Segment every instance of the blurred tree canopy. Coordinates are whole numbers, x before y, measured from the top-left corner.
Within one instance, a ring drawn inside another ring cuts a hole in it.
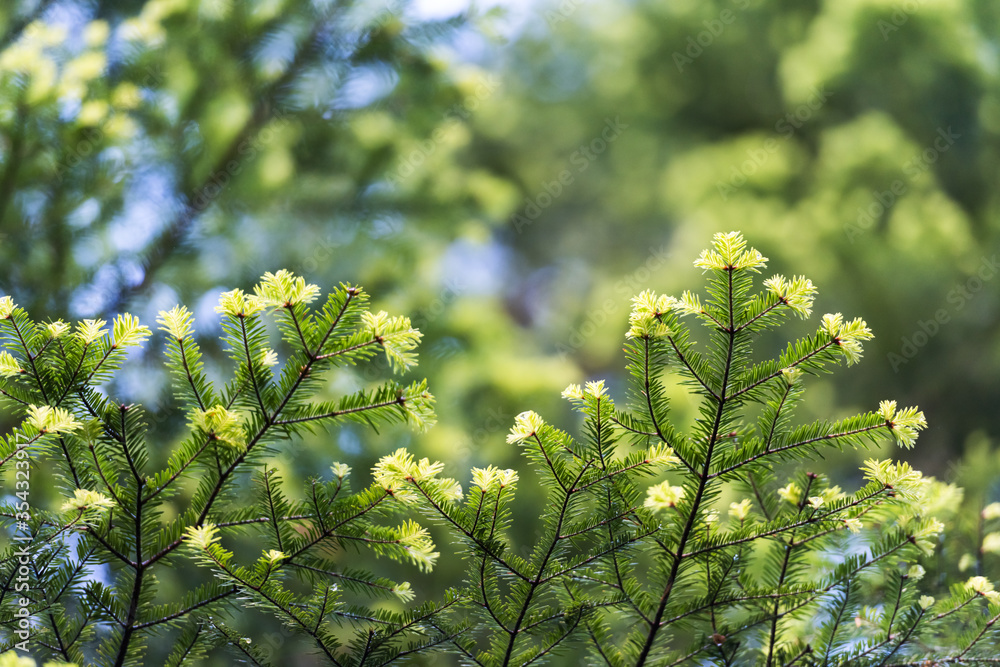
[[[11,0],[0,7],[0,288],[38,319],[106,317],[126,309],[152,324],[157,312],[183,302],[196,311],[198,332],[206,346],[220,334],[213,308],[220,291],[251,285],[262,272],[287,268],[326,288],[345,280],[363,285],[379,306],[409,314],[426,335],[420,369],[438,398],[439,425],[415,444],[429,456],[447,458],[460,470],[486,463],[513,465],[517,455],[502,439],[517,412],[529,406],[568,418],[558,392],[570,382],[605,376],[615,385],[630,297],[647,288],[672,294],[696,282],[689,260],[718,231],[740,230],[785,274],[806,274],[821,290],[816,310],[865,317],[876,334],[863,363],[812,391],[803,420],[854,413],[890,396],[925,410],[930,426],[913,458],[931,473],[942,474],[972,441],[980,467],[997,458],[983,443],[997,431],[993,408],[1000,398],[1000,188],[1000,4],[983,0],[634,0],[545,0],[450,13],[435,4],[320,0],[129,0]],[[286,474],[304,476],[324,468],[333,455],[360,470],[411,436],[398,430],[373,438],[349,427],[317,434],[304,451],[281,456]],[[158,429],[171,438],[168,378],[155,369],[163,343],[154,337],[116,391],[164,412]],[[527,517],[516,528],[531,543],[533,497],[525,491],[518,502]],[[684,389],[675,388],[674,402],[685,410]]]
[[[935,466],[959,452],[966,435],[978,429],[994,432],[998,386],[998,221],[998,56],[996,3],[968,1],[885,2],[869,0],[800,3],[727,0],[721,2],[597,3],[576,9],[565,3],[544,14],[547,26],[533,24],[506,54],[508,76],[494,104],[477,116],[477,152],[519,188],[519,207],[537,199],[562,168],[572,171],[576,181],[529,225],[506,225],[503,234],[532,267],[580,265],[584,280],[565,279],[568,270],[556,273],[545,307],[549,341],[586,322],[586,304],[599,305],[614,289],[614,279],[635,272],[651,248],[667,242],[676,258],[690,255],[710,232],[741,229],[770,255],[778,272],[807,273],[822,290],[817,308],[865,316],[877,335],[867,361],[838,388],[835,403],[868,404],[890,394],[922,405],[931,421],[922,461]],[[612,325],[577,350],[575,357],[586,369],[603,370],[622,327]],[[609,116],[629,125],[619,138],[585,167],[573,165],[572,152],[595,141]],[[648,284],[669,291],[690,283],[689,268],[672,263]],[[801,263],[806,253],[823,258],[807,267]]]

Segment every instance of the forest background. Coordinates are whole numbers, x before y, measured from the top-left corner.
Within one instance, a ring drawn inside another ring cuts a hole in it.
[[[110,317],[127,309],[152,326],[158,312],[181,302],[192,309],[211,375],[225,376],[216,305],[220,291],[251,287],[264,272],[286,268],[327,289],[343,281],[363,285],[379,308],[409,315],[425,335],[415,378],[426,377],[437,400],[438,424],[426,433],[345,426],[315,433],[274,460],[285,478],[302,479],[343,460],[363,478],[376,459],[400,446],[447,463],[452,476],[475,466],[519,467],[518,453],[503,439],[516,414],[530,407],[555,422],[574,423],[560,392],[568,383],[607,377],[613,395],[620,386],[629,298],[647,288],[672,295],[701,282],[691,262],[715,232],[739,229],[779,273],[809,276],[821,291],[815,310],[864,317],[875,333],[862,364],[813,384],[801,420],[851,415],[889,397],[924,410],[930,425],[914,452],[882,451],[965,487],[970,508],[1000,499],[997,408],[1000,384],[1000,4],[986,0],[725,0],[508,2],[497,5],[286,0],[162,0],[111,2],[35,0],[3,3],[0,19],[0,288],[38,320]],[[113,392],[150,408],[157,436],[169,444],[182,431],[162,361],[162,336],[132,357]],[[538,498],[526,483],[515,504],[515,540],[532,544]],[[432,575],[411,575],[418,594],[442,590],[456,571],[445,544],[441,564]],[[847,485],[857,485],[859,454],[850,451],[817,465]],[[250,618],[242,631],[276,642],[287,640]],[[682,386],[671,396],[683,419],[697,415]],[[345,374],[329,392],[382,378]]]

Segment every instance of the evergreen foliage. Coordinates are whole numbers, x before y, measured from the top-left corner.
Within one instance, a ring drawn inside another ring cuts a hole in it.
[[[720,234],[695,263],[709,274],[706,299],[687,292],[680,299],[645,292],[634,298],[625,350],[630,378],[627,407],[617,407],[602,381],[569,386],[563,394],[585,418],[582,440],[548,425],[534,412],[521,413],[507,441],[519,444],[549,492],[536,545],[526,557],[516,554],[504,536],[514,484],[504,484],[495,472],[474,471],[478,483],[461,506],[410,478],[426,510],[450,523],[466,544],[469,566],[465,593],[476,617],[454,643],[469,662],[482,665],[532,664],[581,642],[593,663],[611,665],[848,665],[967,664],[995,662],[1000,598],[987,578],[975,577],[955,586],[944,600],[921,595],[917,583],[926,572],[916,560],[933,550],[943,527],[932,510],[959,497],[957,488],[926,478],[906,464],[870,458],[863,467],[865,485],[850,494],[800,465],[831,447],[867,447],[887,438],[909,448],[926,424],[922,413],[885,400],[874,411],[835,421],[797,424],[793,416],[809,376],[827,372],[837,363],[856,364],[871,333],[864,321],[826,314],[816,332],[790,343],[776,360],[755,361],[753,343],[789,316],[809,317],[816,288],[806,279],[774,276],[755,294],[753,280],[767,260],[736,233]],[[663,382],[682,381],[699,400],[699,416],[688,430],[670,422]],[[698,345],[682,317],[693,317],[707,329],[707,343]]]
[[[26,490],[1,508],[16,533],[3,561],[3,607],[4,645],[77,664],[141,664],[148,639],[173,626],[183,629],[169,665],[189,664],[214,644],[229,643],[254,665],[256,649],[224,624],[216,612],[241,606],[264,609],[313,640],[316,649],[334,664],[383,664],[440,639],[415,629],[430,607],[395,614],[374,604],[385,599],[412,600],[409,584],[377,577],[354,565],[343,567],[340,551],[349,547],[431,568],[437,556],[423,527],[397,518],[402,507],[382,483],[352,493],[347,480],[349,467],[334,462],[331,473],[312,481],[301,502],[290,501],[267,457],[304,429],[349,419],[370,425],[403,421],[422,429],[433,422],[432,398],[423,382],[404,385],[392,382],[350,393],[333,402],[310,401],[332,370],[347,364],[364,364],[383,351],[398,371],[412,366],[419,335],[406,318],[368,312],[366,294],[356,287],[341,284],[318,309],[310,307],[320,290],[285,271],[266,275],[251,295],[236,289],[221,296],[218,308],[235,372],[223,388],[207,379],[193,332],[193,315],[182,306],[160,314],[159,324],[166,335],[166,354],[177,397],[187,412],[190,429],[162,470],[150,470],[144,409],[114,401],[101,388],[122,364],[129,348],[140,344],[152,334],[131,315],[121,315],[108,330],[104,321],[38,324],[7,297],[2,303],[3,395],[25,421],[4,439],[0,454],[5,467],[18,468],[18,489],[28,489],[32,467],[53,466],[68,500],[59,508],[30,507]],[[192,559],[212,569],[216,576],[188,591],[180,603],[157,602],[158,573]],[[248,531],[257,535],[263,550],[239,562],[219,542],[228,534]],[[269,342],[266,320],[276,321],[288,354],[282,365]],[[19,612],[29,614],[31,626],[18,637]],[[345,622],[355,634],[341,637],[332,629]],[[183,491],[186,480],[197,482],[192,495]],[[288,584],[293,577],[307,584],[306,589]]]
[[[885,400],[872,411],[837,420],[800,423],[795,414],[811,377],[859,361],[871,332],[863,320],[828,313],[814,332],[788,344],[774,359],[761,359],[755,345],[790,316],[809,318],[817,289],[804,277],[773,276],[756,289],[754,279],[768,261],[736,232],[719,235],[695,263],[708,274],[707,293],[668,297],[647,291],[635,296],[624,350],[628,366],[628,397],[619,407],[602,380],[567,387],[563,395],[584,418],[579,438],[555,428],[532,410],[519,415],[506,441],[521,448],[546,497],[531,549],[520,551],[510,538],[515,494],[528,475],[492,466],[472,469],[469,487],[442,475],[445,466],[400,449],[377,462],[369,487],[352,492],[349,467],[336,462],[293,502],[268,456],[306,429],[351,420],[367,424],[403,422],[420,429],[433,423],[432,399],[424,382],[363,388],[334,401],[314,400],[331,373],[347,364],[368,364],[381,351],[396,372],[413,367],[419,335],[407,318],[369,312],[364,291],[342,284],[316,309],[319,289],[286,271],[265,275],[251,295],[237,289],[222,295],[217,308],[235,371],[222,388],[205,376],[189,310],[180,306],[160,315],[168,364],[190,428],[162,470],[151,470],[143,409],[111,400],[105,388],[132,348],[152,335],[130,314],[105,321],[36,323],[9,298],[1,300],[0,392],[23,421],[0,444],[0,464],[21,473],[0,511],[14,534],[0,564],[4,648],[29,648],[33,655],[80,664],[143,664],[148,641],[171,627],[179,632],[169,665],[189,664],[224,644],[248,664],[267,664],[267,657],[225,622],[243,606],[262,610],[309,639],[321,664],[380,665],[411,659],[438,664],[448,652],[465,665],[557,664],[582,652],[593,665],[895,665],[996,663],[1000,594],[981,572],[961,583],[926,574],[946,527],[938,518],[960,503],[961,490],[916,472],[907,463],[870,458],[860,470],[864,485],[846,493],[821,471],[822,454],[831,447],[871,448],[886,440],[910,449],[926,424],[922,412]],[[440,554],[414,512],[442,525],[461,547],[467,566],[464,585],[399,612],[416,597],[409,583],[377,576],[356,565],[355,549],[429,571]],[[175,604],[157,601],[158,572],[195,565],[212,574]],[[26,490],[33,466],[54,469],[66,500],[60,508],[30,507]],[[699,414],[690,424],[673,422],[664,386],[680,381],[698,402]],[[237,553],[226,545],[248,531],[259,538],[259,553]],[[283,341],[272,349],[269,321]],[[990,506],[981,521],[994,521],[1000,513]],[[693,318],[705,331],[692,331],[684,318]]]

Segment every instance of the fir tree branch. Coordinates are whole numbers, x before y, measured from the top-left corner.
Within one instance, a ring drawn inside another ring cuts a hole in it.
[[[189,466],[193,464],[197,459],[201,455],[211,442],[211,438],[206,437],[204,441],[200,447],[173,473],[158,487],[143,497],[142,502],[147,503],[149,502],[165,490],[179,478]]]
[[[234,527],[252,525],[272,522],[272,517],[254,517],[256,518],[243,519],[225,522],[220,522],[214,525],[219,528]],[[276,521],[289,522],[294,521],[317,520],[323,519],[321,516],[312,514],[301,514],[297,515],[291,515],[276,517]]]
[[[136,630],[142,630],[176,620],[185,616],[196,610],[226,598],[238,592],[238,588],[234,586],[223,592],[201,600],[189,606],[163,617],[154,620],[136,624]]]
[[[673,336],[667,335],[666,337],[674,351],[678,359],[704,389],[714,400],[719,401],[721,396],[712,389],[704,379],[699,376],[683,353],[678,347]],[[645,357],[646,363],[645,371],[647,375],[647,400],[648,398],[648,375],[649,371],[648,364],[648,337],[646,340],[646,353]],[[649,413],[655,424],[655,417],[653,413],[652,403],[647,402]],[[657,425],[657,433],[659,434],[659,428]]]
[[[0,388],[0,394],[9,399],[23,406],[27,406],[29,405],[28,401],[23,400],[13,395],[4,389]]]
[[[119,409],[120,427],[121,438],[120,442],[123,453],[131,471],[137,487],[137,497],[138,497],[136,514],[138,515],[141,511],[142,502],[141,497],[141,490],[144,484],[143,478],[136,467],[136,464],[132,457],[129,447],[127,429],[125,415],[128,409],[126,405],[121,405]],[[141,558],[136,559],[141,561]]]
[[[250,344],[246,327],[246,317],[240,314],[239,318],[241,338],[247,367],[247,371],[257,402],[259,408],[262,415],[268,415],[268,410],[261,395],[261,391],[254,368],[254,364],[250,348]]]
[[[631,507],[626,510],[615,515],[604,518],[596,523],[572,532],[559,535],[559,539],[571,539],[598,529],[611,526],[613,524],[620,522],[620,520],[635,513],[637,507]],[[585,488],[591,485],[588,484],[580,488]]]
[[[493,551],[490,546],[455,520],[441,505],[436,502],[417,480],[409,480],[412,485],[419,491],[429,505],[437,514],[461,533],[467,539],[473,543],[494,561],[503,566],[510,574],[526,583],[530,583],[531,579],[512,565],[499,554]]]
[[[552,460],[549,455],[537,433],[532,435],[551,473],[553,478],[561,488],[564,494],[568,497],[570,490],[562,479],[555,467]],[[577,478],[577,482],[588,467],[593,463],[589,460],[585,465],[584,469]]]
[[[794,528],[789,536],[788,542],[783,545],[783,557],[777,581],[776,590],[780,593],[784,585],[790,561],[792,550],[796,547],[795,538],[796,531]],[[766,664],[769,667],[773,664],[774,650],[777,637],[778,622],[780,607],[780,598],[775,600],[773,614],[768,643],[768,652]],[[798,505],[797,516],[801,516],[808,499],[808,495],[816,476],[810,476]],[[812,514],[809,519],[813,519]]]
[[[535,657],[521,664],[526,666],[534,663],[546,657],[556,649],[562,642],[573,634],[582,616],[578,613],[573,616],[572,622],[560,636],[552,640],[549,645],[539,650]],[[510,660],[505,660],[504,665],[508,664]]]
[[[479,576],[479,582],[480,592],[483,601],[481,605],[489,614],[500,629],[509,634],[510,630],[501,618],[496,614],[490,601],[490,597],[486,588],[486,577],[485,568],[488,555],[485,550],[480,559]]]
[[[78,391],[77,394],[89,415],[96,420],[100,421],[105,434],[120,444],[122,441],[122,437],[114,428],[111,424],[98,413],[96,409],[87,398],[83,391]]]
[[[508,632],[509,638],[502,664],[508,664],[512,656],[516,640],[529,609],[531,601],[542,582],[545,570],[560,540],[559,533],[568,510],[572,491],[564,493],[557,519],[548,548],[538,567],[535,577],[528,581],[528,589],[520,605],[520,611],[514,625]],[[590,464],[586,464],[577,475],[573,485],[575,487]]]
[[[377,337],[373,339],[350,346],[333,352],[319,355],[314,358],[317,360],[324,360],[334,358],[378,343]]]
[[[125,622],[117,616],[113,609],[104,604],[102,600],[101,600],[88,589],[88,594],[91,598],[93,604],[102,610],[106,616],[110,617],[119,627],[124,628],[125,626]]]
[[[957,655],[955,657],[956,661],[963,658],[981,641],[986,634],[1000,619],[1000,614],[998,614],[993,616],[986,622],[981,630],[973,639],[968,646]]]
[[[910,543],[908,539],[900,542],[880,555],[862,563],[857,567],[846,573],[842,578],[835,580],[827,586],[816,589],[809,593],[807,599],[786,609],[778,614],[781,618],[791,615],[811,604],[841,583],[854,577],[859,573],[881,561]],[[733,637],[761,624],[772,620],[770,615],[750,622],[728,633],[727,637]],[[712,647],[714,643],[703,645],[670,665],[677,665]]]
[[[278,551],[284,552],[281,534],[279,527],[278,520],[277,511],[274,505],[274,500],[271,489],[270,476],[265,469],[263,480],[265,487],[265,496],[267,501],[269,514],[268,522],[273,528]]]
[[[284,305],[284,310],[288,313],[289,317],[292,322],[297,333],[303,350],[309,350],[309,346],[295,313],[294,305],[290,304]]]
[[[137,564],[134,569],[132,592],[128,607],[127,617],[124,623],[120,647],[115,662],[115,667],[122,667],[127,659],[131,639],[135,631],[146,568],[142,562],[143,531],[142,526],[142,504],[140,500],[139,490],[137,489],[137,497],[134,527],[134,533],[136,560]]]
[[[48,619],[48,625],[56,639],[56,643],[52,648],[56,653],[66,661],[70,660],[70,656],[68,650],[68,646],[65,642],[62,636],[58,625],[52,612],[52,603],[48,598],[48,594],[44,587],[40,587],[41,599],[44,602]],[[32,558],[31,563],[32,569],[37,580],[44,582],[45,578],[39,570],[37,562]]]
[[[651,377],[649,365],[649,341],[648,337],[643,340],[644,345],[643,350],[643,369],[644,395],[649,416],[657,437],[664,443],[669,444],[658,422],[653,408],[651,394]],[[693,473],[695,473],[693,465],[677,452],[674,453],[682,463]],[[678,350],[678,353],[683,363],[688,364]],[[705,389],[711,392],[706,385]],[[691,371],[694,374],[693,368]]]
[[[762,601],[766,602],[788,598],[793,598],[811,594],[813,591],[791,590],[792,591],[744,595],[716,599],[706,598],[708,601],[703,604],[693,606],[689,609],[663,621],[664,626],[672,625],[684,619],[697,614],[708,611],[716,607],[727,608],[736,607],[749,602]],[[760,621],[762,623],[771,619],[769,617]]]
[[[821,514],[817,513],[812,514],[808,518],[785,525],[759,532],[747,537],[707,546],[685,554],[684,557],[692,557],[748,543],[764,537],[773,537],[788,531],[827,520],[827,518],[844,510],[861,505],[871,499],[885,492],[888,487],[884,487],[876,491],[864,495],[836,509]]]
[[[325,576],[365,586],[365,587],[380,590],[386,593],[394,593],[394,588],[382,584],[357,577],[353,577],[337,571],[313,566],[297,562],[285,562],[282,566],[294,569],[299,569],[324,575]]]
[[[96,375],[114,352],[118,349],[116,345],[111,344],[88,374],[83,383],[85,385],[91,385]]]
[[[646,538],[655,535],[655,529],[648,529],[647,532],[634,534],[628,539],[619,544],[601,548],[589,552],[587,557],[577,562],[574,562],[563,569],[558,570],[542,579],[540,583],[547,583],[552,580],[560,578],[572,572],[577,569],[623,549],[627,546],[637,543]]]
[[[793,384],[787,384],[784,388],[778,405],[774,412],[774,416],[771,422],[765,444],[765,454],[770,453],[771,447],[781,415],[781,413],[792,390]]]
[[[892,613],[887,624],[886,641],[889,641],[893,635],[892,628],[898,614],[901,605],[905,579],[901,578],[897,590],[896,600],[894,601]]]
[[[933,617],[932,621],[935,622],[945,618],[957,612],[977,600],[979,596],[975,595],[954,608],[944,612],[940,613]]]
[[[184,649],[178,656],[176,664],[183,665],[186,658],[192,653],[200,638],[203,630],[203,627],[200,623],[193,635],[188,642]],[[210,618],[208,622],[212,622]]]
[[[74,564],[72,569],[64,584],[52,597],[53,601],[58,602],[72,587],[73,582],[77,576],[86,574],[86,567],[95,551],[95,547],[90,547],[85,553],[81,554]]]
[[[613,471],[595,479],[585,483],[573,489],[574,492],[579,492],[587,490],[596,485],[608,482],[619,476],[624,475],[644,467],[654,465],[648,461],[641,461],[636,464],[625,466],[620,469]],[[587,461],[588,466],[593,465],[593,461]],[[626,514],[635,510],[632,507]]]
[[[396,543],[392,540],[384,540],[367,538],[351,535],[336,533],[337,529],[364,516],[373,510],[384,501],[393,496],[386,490],[382,495],[355,513],[332,526],[328,527],[319,533],[312,539],[307,541],[299,548],[286,556],[283,562],[278,565],[292,563],[299,556],[326,539],[332,538],[346,540],[352,540],[375,544],[390,543]]]
[[[823,664],[828,665],[830,658],[830,654],[835,644],[836,636],[841,625],[845,614],[850,603],[850,593],[853,579],[849,578],[844,583],[845,588],[843,601],[837,611],[833,624],[830,629],[830,634],[824,655]]]
[[[105,474],[93,443],[88,443],[88,448],[94,461],[94,467],[104,486],[116,503],[126,514],[130,514],[125,503],[117,493]]]
[[[751,456],[737,463],[711,473],[710,477],[714,478],[728,474],[744,466],[755,462],[770,455],[795,449],[819,442],[838,439],[872,432],[887,427],[883,422],[877,425],[836,433],[826,434],[798,442],[773,448]]]
[[[903,636],[888,655],[879,663],[879,667],[884,667],[888,662],[910,638],[919,625],[921,620],[924,618],[925,610],[921,609],[917,617],[907,630]],[[891,621],[889,625],[890,631],[887,640],[892,638],[891,629]],[[899,602],[897,598],[897,609]],[[902,591],[902,585],[899,590]]]
[[[736,333],[738,333],[752,325],[755,322],[768,314],[780,305],[787,305],[787,302],[783,299],[779,298],[779,299],[746,322],[736,328]]]
[[[612,418],[612,421],[617,425],[627,431],[635,434],[644,436],[649,437],[659,437],[659,434],[655,432],[650,432],[638,430],[627,425],[622,422],[616,418]]]
[[[718,328],[718,329],[723,331],[728,327],[721,322],[707,309],[702,309],[699,314],[708,317]]]
[[[396,405],[403,406],[407,403],[405,398],[401,397],[393,400],[381,402],[363,406],[332,411],[318,415],[313,415],[301,417],[297,417],[275,420],[272,425],[286,425],[316,421],[327,419],[334,419],[346,415],[368,412]]]
[[[227,644],[239,650],[243,658],[250,661],[254,666],[263,667],[261,663],[257,659],[247,648],[242,642],[229,639],[230,635],[229,631],[225,630],[220,626],[210,617],[208,617],[207,622],[212,625],[213,628],[229,640]]]
[[[486,665],[457,641],[452,638],[451,643],[462,656],[466,660],[471,664],[481,667],[486,667]],[[426,622],[444,635],[445,632],[435,621],[434,617],[429,617]],[[456,633],[455,638],[457,639],[458,635]]]
[[[16,317],[11,316],[8,319],[27,358],[31,367],[31,375],[34,379],[41,395],[46,404],[50,403],[47,391],[42,377],[35,362],[35,358],[32,354],[30,348],[18,323]],[[69,469],[76,487],[80,488],[80,477],[64,440],[61,436],[59,440],[63,456]]]
[[[83,529],[87,531],[87,534],[94,538],[98,542],[110,553],[124,564],[134,569],[138,567],[139,563],[131,560],[126,555],[122,553],[114,547],[94,529],[85,526]]]
[[[415,646],[413,648],[401,651],[385,662],[380,663],[378,667],[383,667],[401,660],[405,660],[407,656],[423,653],[429,649],[445,643],[451,643],[456,638],[465,631],[460,631],[449,635],[444,635],[426,643]]]
[[[295,381],[285,394],[273,413],[264,412],[263,424],[248,442],[246,447],[234,461],[227,466],[226,470],[222,471],[200,513],[195,525],[199,527],[203,525],[214,503],[228,479],[240,465],[256,444],[261,441],[287,404],[290,402],[303,381],[310,373],[313,366],[318,359],[319,352],[337,327],[353,298],[358,294],[358,290],[349,288],[342,307],[318,344],[315,351],[311,353],[307,350],[307,361],[300,371]],[[177,540],[164,548],[163,552],[155,556],[156,560],[178,547],[182,540]]]
[[[614,664],[608,656],[606,650],[592,629],[588,625],[587,629],[587,633],[590,640],[593,645],[594,649],[605,665],[609,667],[613,667]]]
[[[386,633],[383,643],[390,641],[397,636],[412,631],[425,634],[423,630],[419,625],[431,622],[433,618],[440,615],[453,606],[459,603],[461,599],[457,598],[443,604],[438,607],[434,607],[423,613],[415,615],[406,622]],[[440,636],[423,645],[399,652],[390,660],[381,664],[385,665],[398,660],[403,657],[443,643],[454,643],[459,636],[466,633],[469,628],[462,629],[451,633],[444,632],[434,626],[439,631]]]
[[[908,604],[897,567],[904,548],[923,547],[940,526],[922,507],[952,493],[903,464],[872,460],[864,465],[868,486],[848,497],[832,485],[810,498],[814,474],[803,492],[794,482],[774,495],[761,475],[778,461],[799,460],[830,446],[865,445],[885,426],[909,444],[924,424],[922,413],[885,400],[877,411],[837,422],[791,427],[789,415],[800,394],[797,365],[810,373],[837,359],[829,345],[843,345],[847,360],[856,360],[870,331],[860,319],[845,323],[840,314],[826,316],[819,334],[793,342],[776,362],[752,363],[755,335],[784,319],[767,293],[753,297],[750,273],[761,261],[727,234],[714,255],[705,254],[699,264],[712,270],[710,309],[695,320],[709,330],[710,353],[699,353],[675,315],[698,314],[700,299],[686,292],[683,301],[646,292],[635,298],[628,345],[631,411],[617,410],[600,382],[569,386],[563,395],[585,416],[586,443],[548,426],[534,412],[520,415],[510,436],[540,473],[548,495],[541,536],[528,556],[515,556],[508,541],[516,471],[477,468],[464,498],[456,480],[437,478],[443,464],[415,460],[404,450],[383,458],[373,471],[377,483],[355,494],[345,482],[351,470],[338,462],[331,482],[313,480],[304,500],[288,501],[281,481],[266,472],[250,506],[242,506],[240,480],[262,464],[268,449],[323,421],[421,420],[429,410],[425,384],[400,389],[393,382],[331,402],[313,402],[321,372],[372,358],[379,343],[398,369],[412,364],[417,335],[404,318],[372,317],[361,291],[344,285],[315,313],[307,308],[320,291],[288,273],[267,274],[252,297],[237,289],[219,301],[236,375],[219,395],[204,375],[184,308],[165,315],[170,370],[193,425],[164,468],[146,480],[147,457],[140,415],[89,385],[110,380],[125,355],[114,352],[118,330],[98,346],[87,343],[94,322],[64,347],[65,324],[35,325],[18,309],[6,340],[26,350],[25,360],[3,353],[3,375],[32,374],[0,388],[16,402],[40,404],[5,446],[21,448],[34,428],[51,435],[33,449],[44,457],[70,460],[80,473],[72,512],[33,517],[34,547],[43,549],[29,591],[35,645],[66,661],[94,651],[81,637],[105,636],[96,653],[109,664],[138,663],[147,641],[173,626],[185,627],[169,664],[201,655],[208,628],[255,662],[262,655],[221,624],[202,627],[198,617],[240,594],[311,639],[337,664],[383,665],[442,648],[471,664],[533,664],[550,658],[573,637],[583,637],[585,656],[608,665],[701,662],[733,667],[752,657],[768,665],[826,661],[888,665],[934,646],[945,664],[977,663],[998,619],[980,618],[971,601],[995,595],[988,579],[953,588],[949,609],[931,619]],[[414,504],[460,539],[468,561],[465,587],[409,613],[375,607],[381,598],[411,601],[411,585],[340,566],[329,550],[364,545],[364,551],[427,566],[437,561],[427,531],[409,519],[399,528],[378,523]],[[171,567],[182,543],[209,555],[196,558],[229,584],[205,584],[179,602],[155,605],[154,566]],[[702,402],[691,436],[676,431],[658,368],[663,364]],[[806,569],[807,555],[822,553],[844,529],[880,537],[869,548],[821,568]],[[878,599],[877,575],[888,576],[895,603],[844,641],[851,609]],[[196,470],[204,474],[192,499],[165,528],[157,520],[167,490]],[[217,541],[249,527],[271,548],[242,566]],[[292,351],[279,376],[267,369],[276,362],[262,319],[245,320],[264,309]],[[727,525],[718,516],[734,481],[746,483],[752,500],[731,503]],[[640,483],[656,466],[671,463],[669,447],[681,463],[644,494]],[[9,613],[16,563],[9,550],[0,602]],[[96,563],[110,563],[114,587],[83,577]],[[974,623],[963,639],[938,640],[945,624]],[[802,634],[793,620],[812,614],[822,627]],[[69,530],[84,535],[73,561],[68,552]],[[331,624],[347,625],[355,637],[342,645]],[[20,521],[17,503],[6,503],[1,516]],[[305,596],[287,585],[292,577],[310,585]],[[60,399],[54,405],[34,398],[43,388]],[[365,601],[366,606],[341,600],[339,589]],[[82,589],[88,596],[78,606],[68,599]],[[74,475],[57,464],[62,485]],[[760,386],[783,373],[786,384]],[[640,452],[619,449],[619,437],[627,441]],[[72,398],[70,410],[48,411]],[[61,424],[83,432],[65,436]],[[766,287],[786,289],[777,277]],[[763,552],[763,539],[780,546]],[[781,509],[779,497],[798,507]]]
[[[781,376],[786,369],[797,367],[806,361],[835,345],[835,341],[832,340],[827,343],[812,351],[796,360],[787,366],[764,377],[739,390],[735,391],[729,398],[736,399],[759,386],[777,377]]]
[[[709,474],[713,459],[712,455],[716,444],[727,399],[727,392],[735,345],[735,334],[733,328],[733,268],[726,271],[728,283],[729,313],[728,342],[722,384],[716,403],[715,418],[708,440],[708,446],[702,471],[698,478],[698,486],[687,518],[676,548],[676,552],[672,554],[672,562],[665,586],[648,632],[634,667],[642,667],[648,658],[656,637],[662,626],[661,622],[672,592],[684,554],[684,550],[691,535],[700,508],[701,500],[709,480]]]
[[[183,369],[190,387],[199,407],[202,411],[206,410],[206,405],[196,383],[187,358],[187,351],[184,345],[184,338],[176,338]]]
[[[83,367],[86,357],[91,347],[93,341],[86,341],[81,349],[79,359],[74,369],[66,383],[60,396],[54,405],[61,405],[63,400],[68,396],[70,392],[79,389],[76,385],[76,380]]]
[[[799,662],[804,657],[811,654],[812,650],[811,646],[806,645],[802,650],[787,663],[786,662],[786,666],[790,666],[795,664]]]
[[[210,551],[205,552],[219,569],[232,579],[239,583],[240,587],[252,591],[268,602],[272,606],[283,613],[285,618],[290,620],[312,639],[332,664],[341,667],[342,663],[338,661],[331,650],[316,630],[310,627],[296,612],[294,608],[283,604],[272,595],[267,593],[264,585],[254,584],[247,579],[239,576],[233,569],[228,567]]]
[[[773,519],[762,496],[755,476],[753,471],[747,472],[747,478],[750,483],[751,488],[762,514],[767,522],[771,522]]]

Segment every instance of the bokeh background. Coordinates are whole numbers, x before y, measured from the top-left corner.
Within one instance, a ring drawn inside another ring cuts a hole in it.
[[[568,383],[600,378],[620,387],[629,297],[645,289],[674,294],[703,284],[691,262],[717,231],[739,230],[771,260],[767,271],[808,276],[820,289],[815,311],[864,317],[876,334],[861,364],[812,382],[801,420],[844,417],[888,398],[924,409],[930,425],[913,452],[882,451],[965,486],[970,509],[996,499],[1000,341],[1000,3],[990,0],[522,0],[490,3],[293,0],[6,0],[0,7],[0,289],[40,320],[109,317],[126,309],[152,325],[158,312],[181,302],[191,307],[215,377],[227,377],[214,307],[221,291],[252,286],[263,272],[287,268],[326,288],[343,281],[364,285],[378,307],[410,316],[425,335],[417,377],[427,377],[438,400],[439,425],[423,435],[391,428],[376,436],[352,425],[316,434],[275,454],[274,462],[290,482],[326,473],[334,460],[351,464],[361,483],[374,460],[399,446],[448,462],[448,473],[465,482],[473,465],[522,466],[503,438],[517,413],[530,408],[569,429],[576,423],[558,394]],[[107,391],[149,407],[164,457],[183,429],[162,365],[162,338],[155,337]],[[288,635],[251,614],[240,627],[295,665],[313,664]],[[539,491],[524,483],[514,530],[518,544],[532,544]],[[414,588],[426,594],[457,581],[458,563],[444,542],[441,568],[427,578],[413,572]],[[852,488],[863,453],[849,452],[815,464]],[[344,383],[376,382],[383,370],[330,381],[331,398]],[[675,388],[675,417],[693,419],[694,406]],[[792,323],[785,335],[801,334],[815,325]],[[782,344],[765,340],[762,355]]]

